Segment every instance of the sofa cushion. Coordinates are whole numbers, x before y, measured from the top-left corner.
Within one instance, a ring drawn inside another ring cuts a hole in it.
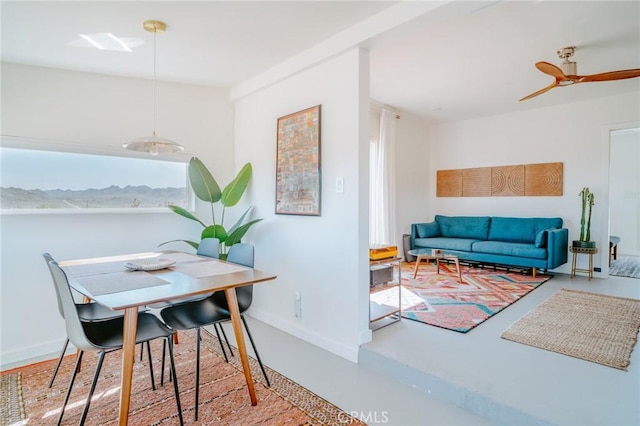
[[[524,218],[502,217],[493,217],[489,229],[488,240],[493,241],[499,241],[534,244],[537,236],[540,231],[547,229],[558,229],[562,227],[562,218]]]
[[[536,236],[534,244],[536,247],[541,248],[546,247],[547,243],[548,235],[548,231],[549,230],[546,229],[539,231]]]
[[[493,241],[479,241],[472,244],[472,251],[475,252],[500,255],[539,259],[547,259],[547,248],[539,248],[532,244],[507,242]]]
[[[491,217],[470,217],[460,216],[452,217],[436,215],[434,219],[438,222],[441,236],[446,237],[486,240],[488,233]]]
[[[427,223],[416,224],[416,229],[418,238],[425,238],[440,237],[440,230],[438,222],[433,221],[435,222]]]
[[[440,237],[434,238],[416,238],[414,248],[431,248],[461,251],[472,251],[472,244],[480,240],[477,239],[450,238]]]

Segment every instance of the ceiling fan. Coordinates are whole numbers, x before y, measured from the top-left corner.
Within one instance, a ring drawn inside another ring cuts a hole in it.
[[[561,63],[561,68],[547,62],[537,62],[535,65],[538,70],[555,78],[554,82],[548,86],[529,95],[519,100],[522,101],[527,100],[546,92],[557,86],[566,86],[578,83],[608,81],[640,77],[640,69],[634,69],[614,71],[582,76],[577,75],[577,63],[569,60],[577,48],[573,46],[560,49],[557,53],[560,58],[565,60]]]

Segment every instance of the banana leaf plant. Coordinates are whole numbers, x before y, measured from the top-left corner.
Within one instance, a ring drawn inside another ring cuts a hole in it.
[[[220,187],[204,164],[198,158],[194,157],[189,161],[188,173],[191,186],[197,198],[211,204],[212,225],[208,225],[187,210],[179,206],[173,205],[167,206],[175,213],[188,219],[198,222],[203,228],[200,238],[217,238],[220,242],[220,259],[226,259],[228,248],[235,244],[240,243],[242,238],[253,225],[263,219],[254,219],[245,223],[246,218],[252,207],[248,208],[231,228],[227,230],[224,226],[226,208],[235,206],[239,202],[247,187],[252,174],[252,168],[251,163],[245,164],[234,179],[221,191]],[[172,240],[160,244],[160,246],[173,242],[185,242],[197,250],[199,242],[187,240]],[[222,204],[219,221],[217,221],[215,203]]]

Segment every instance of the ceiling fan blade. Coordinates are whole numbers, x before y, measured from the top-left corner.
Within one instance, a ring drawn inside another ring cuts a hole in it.
[[[548,86],[529,95],[519,100],[520,101],[522,101],[527,100],[546,92],[559,85],[557,80]]]
[[[630,69],[628,70],[623,70],[607,72],[592,75],[580,76],[578,82],[589,82],[608,81],[626,79],[640,77],[640,69]]]
[[[535,65],[537,69],[546,74],[550,75],[559,80],[567,80],[567,77],[560,68],[550,63],[546,62],[537,62]]]

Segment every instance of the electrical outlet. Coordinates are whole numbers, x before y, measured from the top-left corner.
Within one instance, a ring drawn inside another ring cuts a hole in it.
[[[295,291],[294,294],[294,316],[299,319],[300,319],[302,314],[301,297],[301,292],[299,291]]]
[[[336,193],[343,193],[344,191],[344,182],[343,177],[337,177],[336,180]]]

